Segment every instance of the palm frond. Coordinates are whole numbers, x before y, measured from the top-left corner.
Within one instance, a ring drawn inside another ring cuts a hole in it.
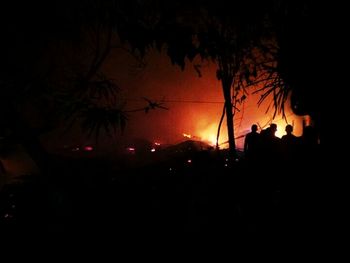
[[[95,134],[95,139],[97,140],[99,136],[102,132],[108,136],[112,136],[116,134],[118,130],[122,131],[125,129],[127,118],[126,114],[120,109],[113,109],[106,107],[100,107],[96,105],[85,110],[80,113],[79,117],[81,121],[81,126],[84,132],[90,137]]]

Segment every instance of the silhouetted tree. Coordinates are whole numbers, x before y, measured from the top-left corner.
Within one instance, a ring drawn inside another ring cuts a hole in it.
[[[275,114],[279,112],[284,115],[286,101],[292,93],[292,103],[294,112],[298,114],[310,114],[317,117],[319,100],[315,98],[319,92],[306,86],[315,86],[308,74],[308,70],[314,72],[315,62],[319,60],[313,48],[319,40],[318,30],[314,32],[321,25],[319,16],[315,15],[318,5],[310,1],[297,2],[273,0],[253,3],[241,1],[234,4],[233,8],[227,8],[225,1],[179,1],[168,3],[157,0],[144,2],[140,1],[126,1],[119,2],[118,9],[125,16],[119,16],[118,32],[119,36],[142,54],[146,53],[149,48],[165,49],[173,64],[179,65],[183,70],[187,59],[191,61],[197,56],[214,61],[217,66],[217,78],[221,80],[225,104],[225,112],[227,121],[230,152],[234,154],[235,148],[233,119],[237,104],[245,98],[244,87],[264,84],[254,92],[262,94],[259,104],[270,97]],[[196,71],[200,75],[200,65],[194,65]],[[295,109],[303,104],[303,109]]]
[[[53,1],[49,3],[45,3],[39,2],[15,4],[10,2],[3,5],[4,13],[1,17],[0,25],[4,40],[1,44],[0,52],[2,61],[0,72],[0,86],[1,90],[0,105],[1,127],[11,130],[13,136],[24,146],[41,168],[47,165],[46,154],[39,140],[40,135],[56,127],[60,119],[64,116],[73,123],[81,123],[84,130],[97,136],[102,129],[110,133],[124,127],[126,122],[126,116],[118,99],[118,87],[115,81],[105,76],[101,70],[103,63],[110,54],[112,49],[116,48],[132,53],[129,49],[118,42],[115,35],[115,22],[110,12],[110,8],[114,1],[101,2],[97,1]],[[27,115],[28,110],[36,109],[40,116]],[[38,119],[44,124],[34,127],[32,122]],[[135,55],[135,59],[140,59]]]
[[[121,5],[125,13],[132,14],[118,27],[118,33],[122,39],[127,40],[130,45],[144,54],[148,49],[155,47],[161,50],[165,49],[173,64],[178,64],[183,70],[187,58],[191,61],[197,56],[214,61],[217,66],[217,78],[221,81],[225,103],[225,110],[227,123],[230,151],[235,156],[234,123],[234,111],[237,102],[244,100],[245,94],[239,93],[242,88],[242,80],[248,81],[249,76],[256,73],[251,67],[253,49],[262,44],[262,36],[269,36],[268,25],[265,21],[265,16],[271,5],[264,3],[257,3],[253,6],[243,1],[235,3],[234,9],[228,9],[224,1],[179,1],[168,3],[161,1],[133,2],[128,0]],[[200,73],[200,65],[195,65],[196,71]]]
[[[126,119],[121,104],[117,102],[117,85],[100,71],[101,67],[113,48],[121,48],[132,54],[140,61],[149,48],[165,49],[172,62],[184,68],[186,59],[193,60],[196,56],[214,61],[217,66],[217,78],[221,80],[225,104],[230,151],[234,155],[235,149],[233,117],[236,104],[246,97],[241,88],[257,75],[256,59],[252,55],[257,48],[264,57],[277,47],[277,66],[264,62],[265,70],[269,74],[262,99],[273,93],[275,107],[283,107],[290,90],[294,89],[294,97],[303,98],[295,94],[302,94],[308,88],[292,84],[302,82],[306,78],[298,79],[294,54],[299,54],[299,58],[306,53],[297,53],[304,48],[304,43],[296,41],[296,35],[305,20],[311,29],[313,25],[307,11],[313,9],[311,3],[302,4],[271,0],[252,4],[242,1],[235,3],[234,8],[229,8],[224,1],[183,1],[169,2],[157,0],[143,1],[110,0],[102,1],[79,1],[54,1],[47,4],[37,3],[18,5],[9,3],[4,9],[6,14],[1,17],[2,32],[6,37],[2,44],[1,55],[4,62],[1,71],[1,106],[5,121],[24,138],[32,134],[24,126],[15,124],[22,118],[14,117],[14,111],[18,115],[19,105],[33,97],[41,97],[46,101],[65,109],[65,113],[74,121],[80,120],[90,132],[98,135],[101,129],[111,132],[125,125]],[[196,71],[200,73],[200,65],[196,65]],[[307,30],[303,30],[303,36],[307,36]],[[306,51],[311,50],[306,43]],[[296,23],[301,16],[302,22]],[[293,50],[294,43],[299,45]]]
[[[273,32],[273,40],[277,48],[273,54],[275,64],[274,68],[267,64],[263,66],[267,74],[267,78],[263,79],[265,85],[256,92],[263,92],[260,102],[264,100],[270,95],[272,95],[274,109],[283,113],[286,100],[291,98],[291,107],[294,113],[298,115],[310,115],[314,122],[319,134],[321,133],[320,129],[321,115],[321,106],[325,102],[322,97],[322,93],[320,87],[329,85],[330,80],[328,62],[329,64],[336,49],[329,43],[333,42],[330,30],[334,29],[335,25],[324,19],[324,14],[330,6],[326,6],[321,3],[317,3],[313,1],[306,0],[304,1],[274,1],[272,8],[268,10],[266,14]],[[256,84],[255,81],[250,84]]]

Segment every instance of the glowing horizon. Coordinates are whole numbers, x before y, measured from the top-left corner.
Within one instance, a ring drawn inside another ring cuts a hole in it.
[[[164,144],[173,144],[188,139],[201,140],[216,146],[217,130],[223,107],[223,99],[221,83],[216,77],[216,65],[210,62],[201,67],[202,78],[198,76],[188,60],[183,72],[179,67],[173,66],[166,55],[156,52],[148,54],[148,65],[140,75],[130,78],[125,63],[119,63],[124,67],[116,69],[115,61],[110,66],[110,73],[113,79],[118,79],[120,87],[129,87],[121,93],[125,98],[131,98],[127,103],[127,108],[141,108],[145,106],[144,100],[139,98],[146,97],[158,102],[162,102],[169,110],[156,109],[145,114],[140,112],[131,116],[124,133],[133,138],[142,138],[152,141],[158,141]],[[266,113],[267,109],[272,98],[268,98],[258,107],[257,103],[260,98],[261,94],[253,94],[254,88],[248,88],[247,99],[239,107],[240,111],[235,114],[235,135],[237,148],[243,148],[245,134],[249,132],[252,124],[258,124],[263,130],[272,122],[278,124],[277,136],[282,137],[285,133],[286,122],[279,113],[273,121],[273,109]],[[288,124],[294,124],[294,135],[301,136],[303,116],[295,116],[287,103],[285,107]],[[228,138],[227,133],[226,118],[221,127],[219,142],[220,148],[226,148]],[[124,58],[124,62],[129,58]]]

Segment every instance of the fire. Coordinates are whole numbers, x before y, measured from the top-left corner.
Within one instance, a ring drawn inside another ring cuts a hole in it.
[[[277,130],[275,134],[277,138],[278,137],[281,138],[284,134],[285,136],[285,132],[284,129],[287,124],[283,123],[279,123],[281,122],[275,124],[277,124]]]
[[[216,135],[212,134],[208,134],[206,141],[207,141],[212,145],[216,145],[217,140],[216,139]]]
[[[192,135],[184,133],[183,132],[183,136],[186,138],[192,138]]]
[[[250,133],[250,128],[252,124],[257,123],[263,123],[264,126],[260,128],[266,129],[271,122],[277,124],[277,130],[275,135],[280,138],[287,133],[285,131],[286,124],[291,124],[294,128],[293,134],[297,136],[301,136],[302,131],[302,127],[303,117],[298,116],[290,114],[287,118],[288,122],[278,114],[277,118],[273,121],[269,115],[255,116],[251,116],[244,121],[241,126],[236,125],[235,130],[235,142],[237,148],[242,149],[244,144],[245,134]],[[197,127],[197,134],[199,135],[199,139],[210,144],[215,147],[216,143],[218,124],[215,122],[206,126]],[[220,148],[224,149],[229,147],[227,133],[227,129],[226,125],[222,125],[219,138],[219,144]],[[259,120],[258,122],[255,121]]]
[[[293,115],[288,117],[287,121],[281,117],[281,118],[276,120],[272,120],[272,123],[275,123],[277,126],[277,130],[275,134],[276,136],[280,138],[284,135],[286,134],[285,129],[286,125],[290,124],[291,125],[293,126],[293,134],[297,136],[301,136],[302,134],[303,124],[303,120],[304,118],[299,116]],[[266,128],[269,126],[265,127]]]
[[[213,146],[215,146],[217,142],[217,130],[218,128],[216,123],[213,123],[202,129],[198,132],[200,136],[201,140],[206,142]],[[222,144],[220,147],[220,148],[224,148],[229,147],[225,144],[223,143],[227,141],[227,135],[225,127],[222,127],[219,139],[219,145]]]

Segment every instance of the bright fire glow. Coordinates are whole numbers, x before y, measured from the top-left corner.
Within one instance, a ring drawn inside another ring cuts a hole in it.
[[[271,118],[269,115],[262,114],[261,116],[249,116],[246,121],[242,123],[241,127],[236,126],[235,133],[235,141],[238,148],[243,148],[244,140],[245,136],[250,130],[251,125],[255,123],[259,123],[259,125],[263,125],[262,129],[266,129],[271,122]],[[289,113],[288,122],[279,115],[272,122],[277,125],[277,130],[275,135],[280,138],[286,134],[285,129],[286,125],[289,124],[293,125],[294,129],[293,134],[297,136],[301,136],[302,130],[302,121],[303,117],[298,116]],[[217,123],[207,125],[206,127],[201,126],[197,128],[200,140],[208,143],[213,146],[217,145],[216,144],[217,128]],[[222,125],[219,140],[219,145],[221,149],[228,148],[228,141],[227,130],[226,125]],[[307,118],[306,121],[307,124]]]
[[[155,152],[156,150],[157,149],[153,148],[152,147],[151,152]]]
[[[157,146],[160,146],[161,144],[157,142],[153,143]]]
[[[186,138],[191,138],[193,137],[189,134],[183,133],[183,136]]]
[[[212,145],[216,145],[216,140],[217,142],[216,137],[214,134],[210,134],[206,137],[208,137],[206,140]]]
[[[276,136],[280,138],[284,135],[286,135],[285,128],[288,124],[292,125],[293,127],[293,134],[297,136],[301,136],[302,133],[303,117],[298,116],[294,115],[290,115],[288,119],[288,122],[281,117],[281,118],[274,121],[273,119],[272,123],[275,123],[277,126],[277,130],[275,134]],[[264,128],[266,128],[270,125],[268,125]]]
[[[275,134],[276,136],[280,138],[284,135],[286,134],[285,131],[285,127],[287,124],[283,121],[278,121],[280,122],[276,122],[277,126],[277,130]]]
[[[204,128],[200,129],[199,134],[202,140],[208,143],[213,146],[215,146],[216,145],[217,129],[218,128],[216,123],[213,123]],[[219,139],[219,142],[220,148],[226,148],[229,146],[226,144],[223,143],[227,141],[227,136],[226,131],[224,127],[222,127]]]
[[[174,144],[188,139],[205,141],[215,146],[218,126],[223,109],[224,101],[221,81],[216,78],[217,67],[215,63],[207,63],[201,69],[202,78],[198,78],[191,66],[182,71],[172,65],[168,57],[151,49],[147,59],[151,66],[145,68],[142,74],[143,78],[142,89],[139,89],[141,79],[133,78],[126,79],[124,85],[135,91],[131,95],[135,98],[139,98],[145,95],[158,101],[165,99],[165,106],[170,107],[169,111],[158,110],[146,117],[142,114],[133,116],[133,121],[128,124],[128,136],[133,137],[142,137],[151,141],[155,138],[165,144]],[[244,145],[244,135],[251,131],[251,124],[259,124],[259,131],[267,128],[271,122],[278,124],[276,136],[284,136],[286,123],[278,113],[273,120],[273,98],[271,94],[259,107],[258,103],[263,92],[253,93],[263,86],[247,87],[246,99],[236,107],[240,110],[235,112],[234,121],[234,130],[235,142],[238,149],[242,149]],[[285,107],[288,123],[294,126],[294,135],[301,136],[302,132],[302,117],[297,116],[293,113],[287,99]],[[121,79],[128,74],[129,67],[125,66],[126,57],[116,55],[120,63],[114,63],[120,68],[112,71],[119,75]],[[228,148],[228,142],[226,119],[224,117],[219,138],[219,148]],[[144,101],[128,101],[130,109],[144,107]],[[158,123],[151,128],[147,129],[140,129],[140,127],[147,127],[151,123]],[[196,64],[202,64],[199,56],[192,62]],[[197,101],[202,103],[193,103]]]

